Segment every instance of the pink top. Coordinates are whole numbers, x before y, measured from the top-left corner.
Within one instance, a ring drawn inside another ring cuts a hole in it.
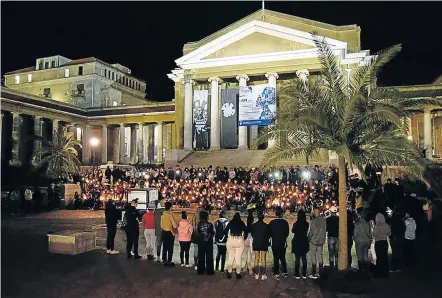
[[[193,231],[193,227],[191,223],[186,219],[182,219],[178,224],[178,229],[177,227],[178,233],[178,241],[180,241],[187,242],[191,240],[191,236]]]

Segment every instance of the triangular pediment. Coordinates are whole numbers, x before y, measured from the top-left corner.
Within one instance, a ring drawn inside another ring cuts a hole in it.
[[[203,45],[197,49],[183,56],[175,61],[179,67],[192,68],[198,64],[219,59],[221,60],[242,57],[247,58],[269,54],[274,55],[279,53],[292,54],[301,54],[305,57],[313,55],[316,53],[314,39],[311,33],[281,26],[257,20],[253,20]],[[336,51],[347,50],[347,43],[337,40],[324,37],[326,42]]]
[[[268,53],[292,51],[311,49],[313,48],[313,46],[295,41],[282,38],[259,32],[255,32],[215,52],[202,59],[211,59],[227,57],[251,55]]]

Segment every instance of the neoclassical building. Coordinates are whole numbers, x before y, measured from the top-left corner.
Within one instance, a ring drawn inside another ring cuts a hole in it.
[[[295,78],[316,80],[320,74],[320,65],[311,32],[324,36],[338,58],[343,70],[348,73],[370,60],[370,50],[361,49],[361,29],[356,25],[336,26],[267,10],[260,10],[199,41],[185,44],[183,48],[183,56],[175,60],[177,67],[166,76],[174,82],[175,96],[170,102],[156,103],[145,100],[146,83],[132,76],[129,69],[119,64],[109,64],[95,58],[72,60],[59,56],[37,59],[35,66],[6,74],[1,96],[2,124],[2,161],[17,165],[30,162],[32,154],[41,145],[38,141],[28,142],[26,137],[35,134],[49,140],[54,131],[64,126],[73,131],[78,139],[82,141],[81,160],[86,164],[91,162],[92,151],[102,163],[112,161],[116,163],[164,163],[171,166],[177,163],[199,165],[219,164],[248,166],[259,163],[263,150],[250,151],[250,146],[260,131],[260,126],[238,126],[238,96],[240,87],[267,84],[276,88],[276,97],[280,87],[286,82]],[[408,138],[419,146],[430,148],[427,153],[429,158],[442,156],[442,108],[437,106],[416,110],[413,117],[403,120],[408,122],[410,132]],[[406,98],[442,98],[442,76],[426,85],[396,87]],[[93,136],[100,140],[99,148],[91,148],[89,141]],[[325,155],[321,162],[327,162],[332,156]],[[275,145],[271,142],[262,149]]]

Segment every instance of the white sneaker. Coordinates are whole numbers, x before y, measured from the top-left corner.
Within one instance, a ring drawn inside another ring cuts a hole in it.
[[[185,264],[181,264],[181,267],[185,267]]]
[[[261,276],[261,280],[263,281],[267,279],[267,274],[266,276],[265,274]]]
[[[190,268],[194,266],[190,264],[188,264],[184,266],[187,268]]]
[[[195,270],[198,270],[198,268],[199,267],[195,266]]]
[[[259,280],[259,274],[255,274],[255,280]]]
[[[114,255],[118,255],[119,253],[119,251],[113,250],[109,252],[109,254]]]
[[[110,254],[111,250],[108,249],[106,252],[108,254]]]

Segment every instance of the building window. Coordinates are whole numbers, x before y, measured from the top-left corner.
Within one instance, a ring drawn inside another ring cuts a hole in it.
[[[51,88],[44,88],[44,97],[47,98],[51,98],[50,89]]]
[[[107,77],[107,69],[104,70],[105,75],[103,76]]]
[[[112,106],[118,106],[118,102],[117,101],[113,101],[112,104]]]
[[[15,84],[20,84],[20,77],[21,76],[17,75],[15,77]]]
[[[51,64],[51,68],[55,68],[56,66],[55,61],[52,61]]]
[[[67,78],[69,77],[69,69],[64,69],[64,77]]]
[[[78,71],[78,75],[83,75],[83,66],[79,66]]]
[[[49,62],[45,62],[45,69],[49,69]]]
[[[128,86],[128,78],[126,76],[125,81],[125,85]]]
[[[78,94],[82,95],[83,93],[84,95],[84,84],[78,84],[77,86],[77,90]]]
[[[112,80],[116,79],[115,78],[115,74],[116,73],[112,72]]]
[[[82,129],[79,127],[77,127],[76,130],[76,137],[77,141],[81,141],[82,139]]]
[[[28,83],[32,82],[32,74],[27,74],[27,79]]]

